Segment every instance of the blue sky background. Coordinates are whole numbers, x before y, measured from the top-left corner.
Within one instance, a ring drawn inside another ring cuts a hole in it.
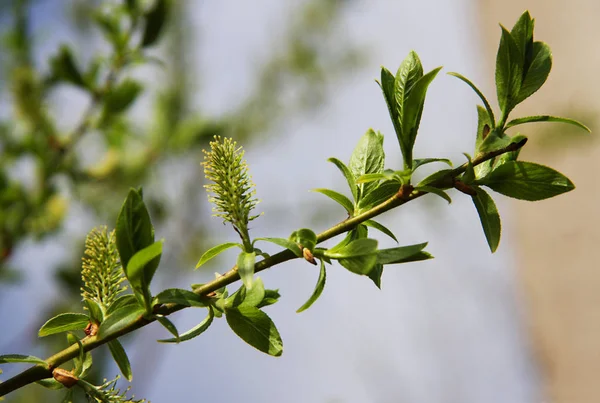
[[[217,322],[201,337],[181,345],[164,345],[154,342],[165,334],[157,325],[140,332],[134,344],[125,342],[133,362],[135,394],[155,402],[208,401],[359,403],[426,402],[438,403],[531,402],[538,398],[538,382],[522,324],[524,315],[512,271],[514,259],[509,205],[497,198],[505,229],[499,252],[490,255],[472,202],[458,193],[449,207],[443,200],[430,196],[386,214],[384,221],[398,235],[401,245],[427,241],[434,260],[386,269],[381,292],[367,279],[355,276],[335,265],[328,272],[328,283],[321,298],[310,310],[296,315],[295,311],[312,292],[318,271],[297,261],[260,274],[268,288],[279,288],[283,298],[267,311],[278,326],[286,347],[282,358],[272,358],[252,349],[234,335],[223,320]],[[289,119],[265,140],[248,148],[246,154],[265,216],[255,222],[253,230],[257,236],[287,236],[292,229],[309,225],[310,207],[324,196],[307,191],[318,186],[344,191],[343,178],[326,158],[334,156],[347,161],[359,137],[370,127],[384,132],[388,167],[400,166],[400,153],[380,90],[374,81],[382,64],[394,71],[410,50],[418,51],[426,72],[442,64],[445,68],[430,87],[415,153],[419,157],[450,157],[457,165],[463,162],[462,152],[472,152],[476,123],[476,97],[467,86],[443,72],[458,71],[480,85],[492,100],[493,60],[482,61],[475,2],[466,0],[410,2],[406,1],[364,0],[352,3],[336,33],[365,49],[363,64],[330,86],[328,102],[319,110]],[[196,95],[198,104],[217,114],[250,90],[254,62],[261,59],[299,1],[260,0],[256,1],[188,2],[199,45],[195,63],[204,80]],[[12,303],[0,305],[0,318],[10,318],[14,335],[38,328],[39,308],[58,294],[52,287],[52,274],[42,268],[59,261],[69,253],[48,242],[21,248],[15,262],[26,269],[28,288],[2,288],[3,299]],[[43,61],[45,49],[51,54],[57,42],[69,37],[69,32],[52,23],[40,56]],[[197,325],[205,311],[186,311],[173,317],[180,331]],[[78,94],[65,94],[69,107],[63,112],[65,126],[79,116]],[[66,232],[96,226],[76,210]],[[36,16],[46,21],[55,13],[52,0],[40,4]],[[218,219],[212,222],[216,243],[230,240]],[[341,215],[332,215],[313,225],[319,231],[345,218]],[[194,272],[175,281],[180,288],[201,281]],[[281,211],[283,206],[290,214],[269,219],[269,211]],[[392,246],[389,240],[379,238],[384,245]]]

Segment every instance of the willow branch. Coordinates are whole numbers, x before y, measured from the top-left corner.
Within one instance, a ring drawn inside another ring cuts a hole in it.
[[[427,192],[416,190],[409,185],[403,185],[397,193],[388,200],[359,215],[347,219],[337,224],[317,235],[318,243],[321,243],[343,233],[350,231],[363,222],[427,194]],[[0,396],[3,396],[15,390],[27,385],[46,378],[51,378],[53,369],[74,358],[79,355],[79,344],[74,344],[45,360],[49,367],[37,365],[28,369],[0,384]],[[108,342],[145,326],[156,320],[140,317],[124,328],[101,339],[96,336],[85,337],[81,342],[85,351],[90,351]],[[229,285],[239,280],[236,266],[218,278],[194,290],[196,294],[209,298],[210,294],[225,286]],[[255,272],[259,272],[287,261],[298,258],[293,252],[286,249],[255,264]],[[512,143],[504,148],[477,156],[472,162],[473,167],[479,165],[500,155],[518,150],[525,145],[526,139],[517,143]],[[427,186],[443,189],[448,189],[448,182],[451,182],[466,171],[468,166],[466,163],[450,171],[444,176]],[[176,304],[165,304],[155,307],[154,312],[166,316],[188,307]]]

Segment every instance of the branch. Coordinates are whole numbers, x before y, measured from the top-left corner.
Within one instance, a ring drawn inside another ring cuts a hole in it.
[[[422,196],[428,192],[415,190],[409,185],[403,185],[397,193],[389,199],[377,206],[357,216],[349,218],[318,234],[317,239],[321,243],[336,236],[349,231],[365,221]],[[49,367],[37,365],[28,369],[0,384],[0,397],[27,385],[43,379],[52,377],[52,372],[55,368],[79,355],[79,344],[74,344],[45,360]],[[112,340],[132,332],[153,322],[155,319],[147,319],[142,316],[118,332],[109,335],[100,340],[97,335],[85,337],[81,342],[85,351],[90,351]],[[218,289],[236,282],[239,278],[236,265],[233,268],[218,278],[194,290],[196,294],[206,297]],[[297,257],[292,251],[286,249],[255,264],[255,272],[259,272]],[[476,166],[505,153],[516,151],[525,145],[526,139],[517,143],[512,143],[501,149],[480,155],[472,160],[472,165]],[[466,163],[450,171],[446,175],[428,186],[444,189],[448,189],[447,183],[452,181],[466,171],[468,165]],[[168,315],[186,308],[186,306],[174,304],[166,304],[155,307],[154,314]]]

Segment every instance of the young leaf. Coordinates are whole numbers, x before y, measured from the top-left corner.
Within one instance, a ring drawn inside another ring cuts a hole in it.
[[[154,229],[151,223],[149,214],[142,198],[141,192],[135,189],[131,189],[122,207],[117,220],[116,229],[116,241],[122,265],[125,269],[129,261],[135,253],[153,244],[154,242]]]
[[[134,290],[139,290],[148,291],[153,277],[158,266],[162,252],[163,240],[160,240],[140,250],[133,255],[127,264],[125,272],[131,285]]]
[[[189,307],[207,307],[207,301],[203,297],[188,290],[182,289],[173,288],[164,290],[154,297],[153,305],[173,303]]]
[[[73,371],[74,375],[81,378],[85,377],[91,368],[92,364],[92,356],[90,352],[85,352],[82,344],[80,340],[76,335],[71,333],[67,334],[68,345],[79,344],[79,356],[73,359],[75,367]]]
[[[511,110],[516,106],[516,102],[521,86],[523,74],[523,55],[509,31],[502,27],[502,34],[496,60],[496,70],[495,77],[498,101],[501,111],[501,120],[500,124],[503,125]]]
[[[492,198],[484,190],[479,187],[475,186],[476,195],[472,197],[473,202],[478,212],[485,236],[491,251],[493,254],[495,252],[499,244],[501,235],[501,221],[495,204]]]
[[[156,317],[159,323],[176,338],[174,339],[178,340],[179,338],[179,333],[176,327],[167,317],[159,315],[156,316]]]
[[[104,319],[104,314],[101,307],[100,306],[96,301],[88,299],[87,299],[83,301],[86,309],[90,312],[89,319],[92,321],[96,323],[101,323]]]
[[[254,307],[246,306],[226,310],[226,320],[232,330],[243,340],[260,351],[273,356],[280,356],[283,351],[283,344],[279,333],[273,322],[266,313]]]
[[[35,382],[37,384],[47,389],[52,390],[59,390],[64,388],[64,386],[53,378],[49,378],[47,379],[43,379]],[[67,403],[72,403],[72,401],[68,401]],[[72,392],[73,389],[68,390]]]
[[[541,42],[533,42],[531,60],[526,67],[527,68],[517,97],[515,101],[518,104],[536,92],[545,82],[551,70],[552,64],[552,54],[548,44]]]
[[[401,147],[402,147],[401,139],[402,137],[402,125],[400,120],[398,104],[396,99],[395,90],[395,77],[391,72],[384,67],[381,67],[381,81],[378,83],[382,90],[395,131]]]
[[[529,162],[525,162],[509,161],[496,167],[488,176],[477,182],[488,187],[497,192],[507,196],[523,200],[534,201],[550,198],[572,190],[575,188],[574,184],[566,177],[559,172],[543,165]]]
[[[243,245],[237,243],[231,242],[227,242],[229,243],[224,243],[211,248],[204,253],[201,257],[196,266],[196,270],[197,269],[210,260],[226,250],[236,246],[243,249]]]
[[[299,247],[298,244],[288,239],[282,238],[270,238],[262,237],[260,238],[255,238],[253,242],[259,241],[264,241],[272,243],[290,250],[298,257],[302,256],[302,252]]]
[[[299,313],[309,308],[320,296],[324,288],[326,281],[326,271],[325,262],[322,260],[320,260],[320,273],[313,293],[310,297],[296,312]]]
[[[256,308],[261,308],[265,306],[271,305],[277,302],[280,297],[278,290],[272,290],[266,289],[265,292],[263,299],[260,303],[256,305]]]
[[[251,289],[248,289],[243,285],[233,294],[226,299],[223,306],[227,309],[230,308],[235,308],[239,306],[251,306],[255,307],[263,301],[265,295],[265,291],[263,282],[261,278],[257,277],[254,281]]]
[[[374,174],[381,173],[384,168],[385,156],[383,148],[383,135],[374,131],[370,128],[360,139],[351,156],[349,163],[349,168],[355,179],[367,174]],[[358,200],[372,189],[376,184],[368,184],[362,183],[358,185],[359,189],[359,193]],[[353,213],[353,206],[349,212]]]
[[[365,225],[374,228],[378,230],[391,238],[398,243],[398,241],[394,234],[388,228],[377,222],[373,220],[368,220],[362,223]]]
[[[54,334],[76,330],[84,330],[90,321],[90,318],[86,315],[78,313],[62,313],[50,319],[42,326],[38,332],[38,337],[43,337]]]
[[[475,153],[477,156],[485,151],[481,151],[481,147],[483,143],[489,136],[495,123],[490,118],[485,109],[479,105],[477,105],[478,121],[477,134],[476,132]],[[494,162],[493,159],[484,162],[474,167],[476,175],[476,177],[482,177],[486,175],[491,171]]]
[[[118,339],[114,339],[107,343],[112,356],[119,368],[124,377],[130,382],[132,381],[132,371],[129,359],[122,345]]]
[[[357,189],[354,176],[348,167],[341,161],[336,158],[332,157],[328,159],[328,161],[334,163],[337,167],[342,173],[346,179],[353,196],[353,200],[358,200]]]
[[[385,181],[387,182],[380,183],[378,187],[372,190],[359,201],[358,206],[359,211],[367,210],[375,206],[380,204],[389,199],[397,193],[400,188],[401,184],[395,181]]]
[[[168,14],[168,7],[167,0],[155,0],[153,7],[145,14],[146,24],[141,43],[141,47],[148,47],[153,45],[157,41],[161,34]]]
[[[290,236],[290,240],[312,251],[316,245],[317,241],[317,235],[311,230],[307,228],[303,228],[293,232]]]
[[[140,305],[126,305],[116,310],[108,316],[100,326],[98,332],[98,337],[101,339],[108,335],[118,333],[142,317],[146,311]]]
[[[409,96],[406,99],[404,107],[402,120],[404,141],[405,141],[406,152],[404,155],[406,169],[413,167],[412,154],[418,131],[427,91],[429,86],[442,67],[438,67],[421,77],[413,86]]]
[[[364,275],[369,273],[377,261],[377,241],[373,239],[363,238],[352,241],[346,245],[340,246],[339,245],[323,253],[328,258],[336,259],[343,267],[356,274]]]
[[[424,243],[387,249],[382,249],[377,252],[377,263],[384,265],[391,264],[402,263],[406,260],[420,253],[426,246],[427,242]]]
[[[238,273],[243,283],[247,289],[251,289],[252,287],[256,254],[253,252],[241,252],[237,260],[237,267]]]
[[[177,343],[190,340],[198,336],[206,330],[211,325],[214,315],[212,309],[208,309],[208,316],[198,325],[186,332],[179,335],[179,338],[162,339],[157,341],[161,343]]]
[[[126,295],[124,295],[118,298],[111,304],[106,313],[107,316],[111,314],[121,307],[131,305],[137,305],[139,304],[137,299],[136,299],[134,295],[130,294]]]
[[[373,267],[373,268],[368,274],[367,276],[372,280],[377,287],[377,288],[381,289],[381,277],[383,273],[383,265],[378,263]]]
[[[554,122],[570,124],[578,127],[588,132],[592,132],[587,126],[577,120],[566,118],[547,115],[540,115],[538,116],[532,116],[515,119],[512,120],[506,124],[506,128],[509,128],[518,125],[526,123],[543,122]]]
[[[452,200],[448,194],[444,191],[438,188],[425,185],[425,186],[418,185],[415,189],[415,190],[423,192],[430,193],[434,194],[442,198],[448,202],[450,205],[452,201]]]
[[[364,174],[357,178],[357,182],[359,185],[362,184],[378,181],[390,179],[394,176],[393,175],[389,173],[372,173],[370,174]]]
[[[17,354],[8,354],[6,355],[0,355],[0,364],[13,363],[25,363],[38,364],[48,368],[48,364],[42,359],[34,356]]]
[[[335,201],[345,208],[348,214],[352,215],[354,211],[354,206],[352,202],[344,195],[332,190],[323,188],[319,188],[315,189],[312,189],[312,191],[317,192],[323,194],[328,197]]]
[[[448,159],[442,158],[426,158],[422,159],[414,159],[413,162],[412,170],[413,172],[418,168],[423,165],[424,165],[436,162],[442,162],[446,164],[451,167],[453,166],[452,162]]]
[[[467,78],[460,74],[455,72],[450,72],[446,73],[457,78],[461,80],[471,87],[476,94],[477,94],[484,104],[487,114],[488,118],[491,123],[490,127],[493,128],[495,127],[495,118],[491,107],[488,101],[481,91]]]
[[[506,162],[511,161],[516,161],[519,155],[522,147],[514,151],[507,152],[503,154],[497,158],[496,167]],[[519,133],[518,133],[511,138],[511,143],[517,144],[527,140],[527,137]],[[487,176],[489,173],[488,171],[485,175],[481,175],[481,177]]]

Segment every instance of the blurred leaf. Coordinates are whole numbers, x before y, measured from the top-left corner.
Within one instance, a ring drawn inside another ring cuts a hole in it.
[[[273,356],[280,356],[283,351],[283,344],[278,331],[273,322],[266,313],[254,307],[245,306],[226,310],[226,320],[232,330],[243,340],[260,351]]]
[[[224,243],[211,248],[204,253],[201,257],[196,266],[196,270],[197,269],[210,260],[226,250],[231,248],[237,246],[243,249],[243,245],[237,243],[231,242],[227,242],[229,243]]]
[[[167,0],[155,0],[153,7],[145,14],[146,24],[141,43],[141,47],[148,47],[154,45],[161,35],[168,13],[168,7]]]
[[[39,364],[48,369],[48,364],[42,359],[34,356],[17,354],[8,354],[6,355],[0,355],[0,364],[13,363],[24,363]]]
[[[326,269],[324,260],[320,260],[320,273],[313,293],[310,297],[296,312],[299,313],[309,308],[320,296],[324,288],[326,281]]]
[[[144,88],[140,83],[131,79],[126,79],[118,85],[110,90],[105,96],[103,120],[104,121],[113,116],[123,112],[132,105]]]
[[[499,244],[501,235],[501,221],[495,204],[492,198],[482,189],[476,186],[474,188],[476,195],[472,197],[473,202],[477,210],[483,229],[487,241],[491,251],[493,254],[495,252]]]
[[[108,342],[108,346],[112,356],[114,360],[117,364],[121,372],[125,378],[130,382],[132,381],[132,371],[129,359],[122,345],[118,339],[115,339]]]
[[[74,60],[71,50],[68,46],[64,45],[60,47],[58,54],[50,59],[50,66],[53,77],[55,78],[64,80],[78,87],[86,88],[86,83]]]
[[[523,200],[534,201],[550,198],[572,190],[575,188],[574,184],[566,177],[559,172],[551,168],[536,163],[526,162],[509,161],[496,167],[488,176],[477,182],[488,187],[497,192],[507,196]]]
[[[90,321],[89,317],[87,315],[78,313],[62,313],[50,319],[42,326],[38,332],[38,337],[43,337],[54,334],[75,330],[84,330]]]

